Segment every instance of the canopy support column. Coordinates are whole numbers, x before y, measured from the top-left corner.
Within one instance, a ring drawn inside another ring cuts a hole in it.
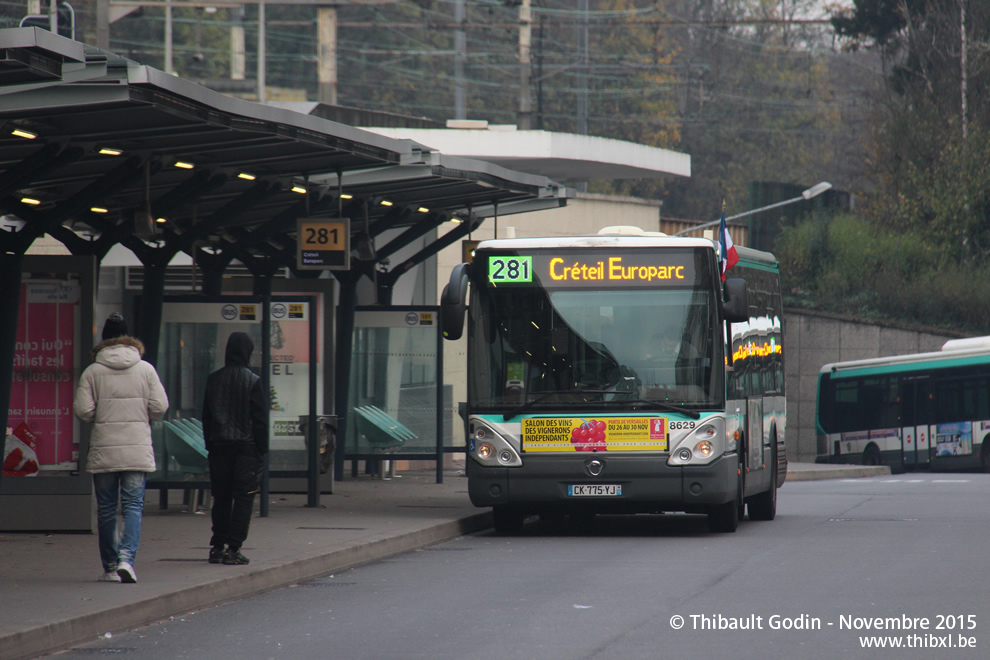
[[[3,423],[0,427],[7,429],[10,399],[12,391],[14,363],[18,325],[17,321],[20,304],[20,291],[22,282],[23,254],[16,254],[0,252],[0,315],[8,321],[0,324],[0,407],[0,417]],[[4,454],[0,450],[0,458]]]

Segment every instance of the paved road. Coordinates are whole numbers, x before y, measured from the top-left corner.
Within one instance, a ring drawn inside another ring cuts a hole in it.
[[[990,645],[985,607],[990,575],[982,569],[990,510],[982,504],[990,497],[990,474],[921,475],[788,483],[780,493],[778,519],[772,522],[744,522],[736,534],[710,534],[703,516],[601,517],[591,528],[531,521],[518,536],[505,537],[483,532],[240,601],[175,618],[67,651],[64,658],[119,652],[129,658],[513,658],[539,659],[701,657],[768,658],[984,658]],[[905,645],[899,650],[864,648],[868,636],[876,643]]]

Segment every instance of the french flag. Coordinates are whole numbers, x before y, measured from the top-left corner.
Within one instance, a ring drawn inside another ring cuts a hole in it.
[[[737,252],[727,228],[725,214],[725,204],[723,199],[723,205],[720,226],[719,239],[721,251],[721,278],[724,282],[726,278],[726,272],[738,262],[739,258]]]

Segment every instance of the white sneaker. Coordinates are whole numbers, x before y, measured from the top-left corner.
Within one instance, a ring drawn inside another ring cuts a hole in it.
[[[108,571],[101,574],[97,581],[106,582],[120,583],[122,578],[118,575],[116,571]]]
[[[136,574],[133,568],[129,562],[119,562],[116,572],[120,580],[124,583],[137,583]]]

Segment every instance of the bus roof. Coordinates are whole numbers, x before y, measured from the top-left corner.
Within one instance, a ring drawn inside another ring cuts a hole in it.
[[[704,238],[668,236],[659,232],[627,232],[624,227],[608,227],[612,232],[589,235],[525,238],[490,239],[482,241],[475,249],[526,249],[644,247],[699,247],[717,249],[714,241]],[[740,246],[736,247],[740,260],[766,264],[776,264],[776,258],[770,253]]]
[[[867,373],[888,373],[909,371],[918,366],[927,369],[955,366],[972,363],[981,363],[990,362],[990,336],[984,342],[952,343],[957,340],[948,341],[940,351],[882,357],[825,364],[820,370],[820,374],[830,373],[837,377],[848,375],[859,375]]]
[[[985,348],[990,348],[990,336],[983,336],[981,337],[974,337],[949,340],[944,343],[941,350],[943,351]]]
[[[665,235],[639,235],[613,234],[603,235],[595,234],[591,235],[528,238],[492,239],[482,241],[477,247],[478,250],[487,249],[592,248],[615,247],[704,247],[714,249],[714,244],[711,240],[700,238],[673,237]]]
[[[736,246],[737,254],[742,262],[750,261],[777,267],[778,263],[776,257],[771,253],[741,246]]]

